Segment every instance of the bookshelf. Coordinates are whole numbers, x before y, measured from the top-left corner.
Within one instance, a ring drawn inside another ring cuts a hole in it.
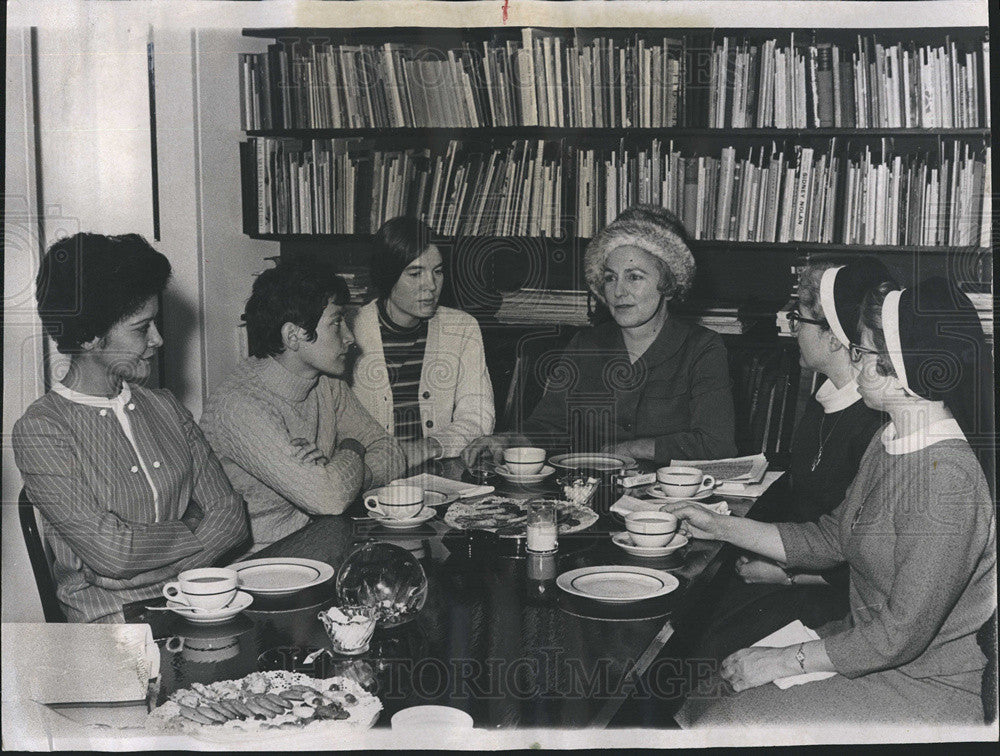
[[[682,316],[712,319],[723,309],[742,325],[728,336],[737,403],[744,403],[744,448],[762,434],[768,451],[781,451],[791,431],[800,380],[793,340],[777,338],[774,315],[795,291],[797,269],[814,259],[874,253],[905,283],[936,272],[957,276],[963,284],[982,287],[992,280],[990,185],[991,142],[988,29],[978,27],[879,29],[437,28],[394,27],[375,29],[244,29],[244,36],[268,40],[267,52],[240,54],[241,158],[245,234],[278,243],[282,256],[333,256],[344,272],[364,269],[373,232],[388,218],[411,213],[426,219],[450,259],[444,301],[479,317],[487,344],[513,356],[510,345],[530,330],[532,291],[558,290],[558,306],[538,307],[537,323],[560,331],[580,325],[583,252],[589,239],[626,206],[644,201],[662,205],[679,214],[691,234],[700,275]],[[516,311],[518,316],[506,324],[496,316]]]

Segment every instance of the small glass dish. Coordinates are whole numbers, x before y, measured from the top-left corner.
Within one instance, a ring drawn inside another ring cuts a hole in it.
[[[334,651],[340,654],[353,656],[367,652],[376,626],[376,616],[373,607],[357,605],[343,605],[319,612],[318,617],[324,626]]]

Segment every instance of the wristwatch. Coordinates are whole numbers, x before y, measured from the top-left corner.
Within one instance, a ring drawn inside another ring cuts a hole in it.
[[[795,657],[799,665],[802,672],[805,672],[804,661],[805,663],[805,657],[803,647],[804,644],[800,644],[795,654]]]

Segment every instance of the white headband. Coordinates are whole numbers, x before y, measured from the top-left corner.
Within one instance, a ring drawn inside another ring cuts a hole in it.
[[[838,266],[824,270],[821,277],[819,294],[824,316],[837,339],[843,344],[845,348],[850,346],[850,341],[840,322],[836,307],[834,296],[834,284],[837,272],[845,266]]]
[[[904,290],[895,290],[887,293],[882,306],[882,325],[888,353],[893,369],[905,392],[915,398],[919,395],[911,390],[907,380],[901,345],[899,322],[899,304],[901,296]]]

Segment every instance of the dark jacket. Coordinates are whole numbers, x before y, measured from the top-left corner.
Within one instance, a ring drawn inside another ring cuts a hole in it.
[[[607,445],[640,438],[655,438],[655,463],[666,464],[672,460],[722,458],[736,455],[733,401],[725,347],[719,334],[699,326],[685,324],[669,318],[654,342],[634,364],[630,362],[620,329],[613,321],[577,333],[561,356],[548,366],[540,364],[537,369],[548,376],[545,393],[521,429],[533,442],[550,450],[595,451]]]

